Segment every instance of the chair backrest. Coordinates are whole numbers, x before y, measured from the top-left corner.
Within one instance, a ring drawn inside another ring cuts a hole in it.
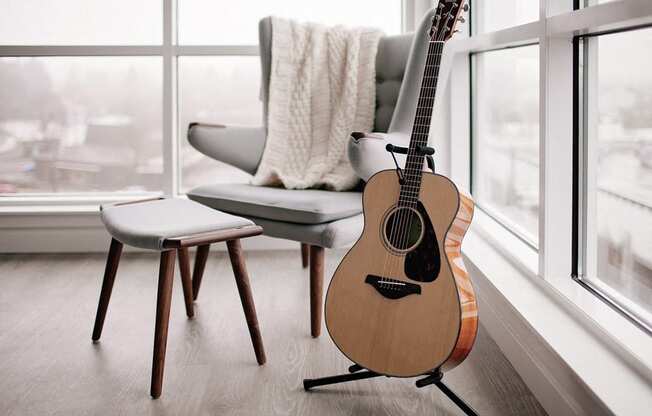
[[[403,133],[409,135],[412,131],[418,98],[429,45],[429,33],[435,9],[433,9],[426,13],[413,35],[413,41],[405,67],[403,79],[394,110],[391,122],[387,130],[390,133]]]
[[[410,51],[414,34],[382,37],[379,43],[376,60],[376,103],[374,132],[387,132],[395,116],[395,110],[399,97],[399,93],[403,91],[402,85]],[[267,118],[270,75],[271,71],[272,35],[272,20],[270,16],[259,20],[259,38],[260,58],[262,73],[261,98],[263,103],[263,121],[266,127]]]

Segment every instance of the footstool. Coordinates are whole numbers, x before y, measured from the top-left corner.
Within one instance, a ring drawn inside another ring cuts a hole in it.
[[[226,241],[229,255],[257,361],[259,365],[264,364],[266,360],[243,254],[239,239],[261,234],[263,230],[250,220],[218,211],[188,200],[156,198],[145,200],[101,206],[101,219],[112,237],[92,336],[92,341],[97,342],[100,338],[122,250],[123,244],[161,252],[158,285],[151,385],[151,397],[158,398],[161,394],[176,253],[178,253],[187,317],[193,318],[193,301],[196,297],[209,248],[211,243]],[[188,248],[198,246],[194,274],[191,279],[190,272]]]

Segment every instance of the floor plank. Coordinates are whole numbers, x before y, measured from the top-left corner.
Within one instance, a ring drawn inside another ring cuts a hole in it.
[[[0,255],[0,415],[95,415],[112,414],[187,415],[401,415],[405,414],[460,415],[460,411],[435,388],[416,389],[412,380],[380,378],[327,387],[306,394],[301,387],[302,379],[345,372],[349,363],[332,344],[325,329],[320,339],[310,338],[308,271],[301,268],[300,252],[248,252],[247,259],[253,292],[268,359],[266,366],[257,366],[228,258],[223,252],[210,254],[193,320],[186,319],[178,268],[175,277],[163,392],[160,400],[150,400],[149,395],[158,259],[156,255],[126,253],[119,267],[101,341],[95,345],[90,340],[105,258],[98,255]],[[483,415],[545,415],[544,411],[495,344],[481,327],[476,346],[467,361],[448,374],[445,381]],[[329,277],[343,253],[330,251],[327,255],[326,272]]]

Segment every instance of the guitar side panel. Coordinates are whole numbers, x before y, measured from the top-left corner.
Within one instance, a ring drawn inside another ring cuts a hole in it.
[[[442,371],[448,371],[463,362],[470,352],[476,339],[478,324],[478,311],[476,299],[470,277],[464,265],[461,249],[463,239],[471,223],[474,211],[474,202],[470,196],[460,192],[460,203],[459,210],[445,240],[445,252],[451,266],[458,292],[462,314],[460,332],[457,343],[450,357],[442,366]]]

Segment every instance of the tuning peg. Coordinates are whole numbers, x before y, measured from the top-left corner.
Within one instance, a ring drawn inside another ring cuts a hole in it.
[[[457,20],[461,23],[465,23],[466,21],[464,18],[460,16]]]
[[[466,3],[465,5],[464,3],[463,10],[464,12],[468,12],[470,8],[468,3]]]

